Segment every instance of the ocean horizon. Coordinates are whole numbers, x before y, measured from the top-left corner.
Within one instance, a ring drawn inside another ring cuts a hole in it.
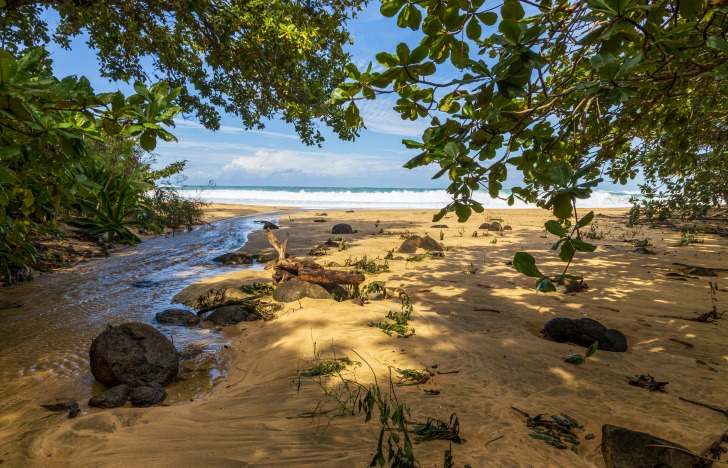
[[[206,186],[184,185],[178,187],[181,195],[187,198],[198,198],[206,202],[251,205],[296,207],[308,209],[409,209],[439,209],[449,203],[451,199],[444,189],[420,188],[329,187],[287,187],[265,186]],[[627,208],[632,206],[629,200],[635,196],[639,196],[639,192],[595,190],[590,199],[578,201],[577,206],[584,208]],[[500,192],[503,199],[492,199],[486,191],[476,191],[474,198],[488,208],[506,209],[511,208],[536,208],[536,206],[516,200],[513,206],[508,206],[506,199],[511,193],[507,191]]]

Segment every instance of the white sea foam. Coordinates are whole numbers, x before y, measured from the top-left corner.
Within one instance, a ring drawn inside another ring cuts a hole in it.
[[[199,195],[202,200],[214,203],[226,203],[271,206],[286,206],[313,209],[342,209],[346,208],[373,209],[430,209],[441,208],[452,200],[444,190],[416,189],[330,188],[244,187],[220,187],[208,188],[201,191],[199,187],[186,187],[180,191],[183,196],[191,197]],[[632,195],[625,192],[611,192],[596,190],[588,200],[580,200],[578,205],[585,208],[601,208],[630,207],[629,200]],[[485,191],[478,191],[474,198],[490,208],[525,208],[533,207],[517,200],[513,206],[509,207],[504,199],[492,199]],[[503,198],[507,197],[508,193],[502,193]]]

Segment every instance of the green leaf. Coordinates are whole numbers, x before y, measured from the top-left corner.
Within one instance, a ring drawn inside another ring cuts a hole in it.
[[[526,252],[517,252],[514,257],[513,262],[513,266],[518,272],[530,277],[539,278],[545,278],[544,276],[536,266],[535,259],[532,255]]]
[[[589,224],[593,220],[594,216],[594,213],[595,212],[591,211],[588,213],[577,222],[577,228],[582,228]]]
[[[386,1],[386,0],[382,2],[380,9],[381,14],[386,17],[394,17],[405,3],[405,0],[394,0]]]
[[[557,290],[555,286],[551,280],[546,277],[544,277],[537,281],[536,288],[536,292],[556,292]]]
[[[485,12],[483,13],[477,13],[476,15],[485,25],[490,26],[494,25],[497,21],[498,20],[498,16],[496,13],[492,12]]]
[[[458,222],[464,222],[468,220],[470,216],[472,211],[470,206],[466,205],[458,205],[455,210],[455,212],[458,218]]]
[[[574,174],[574,172],[570,165],[565,162],[561,161],[554,161],[549,169],[548,173],[552,181],[559,187],[568,187]]]
[[[716,50],[726,53],[728,53],[728,42],[716,36],[709,36],[706,41],[706,45]]]
[[[559,237],[567,237],[567,232],[559,222],[554,220],[550,220],[545,223],[545,227],[547,231]]]
[[[409,57],[405,64],[411,65],[419,63],[428,56],[429,52],[428,47],[424,46],[418,46],[409,53]]]
[[[590,345],[586,351],[586,358],[590,357],[597,351],[599,342],[597,341],[596,341],[591,345]]]
[[[581,354],[573,353],[575,354],[570,354],[566,355],[565,360],[565,362],[578,365],[585,363],[585,359]]]
[[[570,194],[557,194],[552,200],[553,212],[556,217],[561,219],[570,218],[572,214],[572,202]]]
[[[562,261],[567,262],[573,259],[575,253],[575,249],[572,240],[567,240],[561,245],[561,249],[559,253],[559,257]]]
[[[476,41],[480,39],[482,32],[482,28],[479,21],[476,17],[472,17],[468,23],[466,29],[466,34],[469,39]]]
[[[522,25],[516,21],[512,19],[505,19],[500,22],[498,27],[499,31],[510,41],[514,44],[518,44],[523,34]]]
[[[17,177],[13,174],[13,172],[8,169],[4,167],[0,166],[0,184],[12,184],[18,181]]]
[[[525,16],[525,12],[519,1],[515,0],[506,0],[501,8],[501,15],[503,19],[513,19],[520,20]]]
[[[16,74],[18,69],[18,64],[13,55],[4,49],[0,49],[0,84],[4,84],[9,82]]]
[[[153,151],[156,146],[156,139],[155,132],[151,130],[146,130],[141,134],[140,141],[140,145],[144,150],[149,151]]]
[[[592,252],[596,250],[596,245],[577,240],[572,240],[571,242],[576,250],[582,252]]]

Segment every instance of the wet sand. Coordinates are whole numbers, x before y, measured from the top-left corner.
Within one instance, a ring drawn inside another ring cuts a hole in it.
[[[367,385],[376,379],[383,391],[388,389],[389,374],[399,369],[428,369],[434,374],[426,384],[394,388],[398,399],[411,405],[412,420],[423,421],[430,417],[447,421],[453,412],[458,415],[464,444],[452,446],[455,466],[605,466],[599,449],[603,423],[655,434],[699,452],[727,427],[724,415],[677,400],[680,396],[724,406],[728,377],[728,353],[725,349],[726,319],[708,323],[683,320],[711,310],[708,278],[666,275],[686,271],[680,264],[724,269],[728,250],[728,239],[705,235],[700,243],[676,247],[681,234],[666,230],[624,227],[623,210],[601,210],[596,218],[597,252],[578,255],[569,272],[584,275],[589,288],[579,293],[535,293],[534,280],[517,273],[509,263],[516,251],[531,251],[543,272],[558,273],[564,265],[550,248],[555,239],[542,229],[548,214],[538,210],[499,210],[475,216],[462,226],[452,216],[433,224],[431,211],[358,211],[351,213],[328,211],[326,216],[301,212],[279,216],[278,238],[289,233],[289,253],[300,258],[331,236],[331,226],[344,221],[359,231],[346,237],[349,247],[314,259],[321,264],[366,258],[383,264],[385,255],[401,246],[403,236],[428,234],[445,245],[444,256],[419,261],[389,260],[390,272],[367,276],[365,283],[383,281],[392,298],[359,304],[308,299],[287,304],[272,322],[243,322],[224,331],[233,339],[225,352],[231,361],[227,378],[208,394],[193,401],[145,409],[89,410],[82,400],[83,414],[73,421],[60,414],[49,415],[43,428],[28,434],[18,429],[12,442],[4,444],[0,456],[8,466],[268,466],[366,466],[373,456],[380,427],[358,415],[334,419],[302,417],[323,401],[323,390],[315,381],[298,377],[316,358],[347,357],[363,365],[350,367],[357,380]],[[539,332],[547,320],[554,317],[590,317],[624,333],[630,346],[626,353],[599,351],[580,366],[564,363],[566,353],[584,353],[584,347],[545,340]],[[511,407],[533,414],[568,414],[584,426],[577,451],[558,450],[532,437],[524,416]],[[211,289],[270,280],[271,271],[233,271],[194,283],[176,296],[176,300],[192,299]],[[391,338],[368,324],[383,321],[390,310],[400,311],[399,290],[408,293],[414,309],[410,324],[416,331],[411,338]],[[422,466],[441,466],[448,442],[432,441],[415,445],[415,453]],[[629,378],[648,373],[660,381],[670,381],[665,394],[628,385]],[[243,250],[253,253],[272,252],[260,230],[251,235]],[[718,279],[718,311],[726,310],[728,272],[721,270]],[[499,218],[514,230],[488,233],[478,229],[481,223]],[[654,255],[635,254],[635,242],[647,240]]]

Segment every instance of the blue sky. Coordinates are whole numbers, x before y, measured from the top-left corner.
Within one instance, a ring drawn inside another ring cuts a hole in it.
[[[188,160],[185,174],[189,185],[205,185],[211,180],[218,185],[261,186],[295,186],[441,188],[448,184],[447,180],[431,180],[431,176],[440,168],[434,166],[412,170],[401,168],[405,162],[416,155],[417,151],[407,150],[401,143],[401,139],[419,139],[428,121],[403,121],[393,109],[395,98],[381,97],[376,100],[362,102],[361,111],[367,128],[355,142],[342,142],[330,131],[323,131],[326,138],[322,148],[307,146],[300,142],[292,126],[280,121],[266,121],[264,130],[244,130],[237,117],[224,115],[220,131],[213,132],[192,121],[176,120],[176,128],[171,130],[180,141],[168,143],[160,141],[155,151],[159,156],[157,165],[161,166],[180,160]],[[381,51],[393,52],[398,43],[406,42],[413,48],[420,41],[413,31],[398,28],[394,18],[385,18],[379,12],[379,2],[374,1],[347,26],[355,42],[349,49],[353,62],[361,68],[371,61],[376,64],[375,55]],[[98,93],[119,89],[129,93],[129,87],[112,83],[100,77],[95,53],[88,49],[83,38],[76,38],[70,51],[65,51],[51,44],[55,76],[86,75]],[[616,188],[617,190],[634,189],[633,186]],[[607,184],[602,188],[610,190],[613,185]],[[515,173],[510,179],[518,181]]]

